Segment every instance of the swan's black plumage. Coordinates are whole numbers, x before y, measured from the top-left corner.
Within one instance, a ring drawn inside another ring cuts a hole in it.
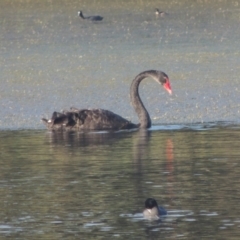
[[[99,21],[103,20],[103,17],[101,16],[96,15],[98,16],[89,16],[85,17],[82,12],[83,11],[78,11],[78,16],[82,18],[83,19],[89,20],[92,21]]]
[[[70,111],[65,111],[62,113],[54,112],[51,119],[49,120],[43,118],[42,120],[46,125],[49,130],[78,130],[76,131],[85,130],[105,130],[112,129],[114,130],[138,128],[138,125],[134,124],[118,115],[110,111],[102,109],[84,109],[70,108]]]
[[[139,128],[147,128],[151,127],[151,120],[149,115],[140,98],[138,90],[140,82],[144,79],[150,77],[159,83],[163,85],[166,90],[171,94],[171,89],[170,82],[168,76],[163,72],[154,70],[150,70],[138,74],[132,82],[130,90],[130,95],[132,104],[138,116],[140,122],[139,124],[135,124],[124,118],[110,111],[102,109],[83,109],[71,108],[70,111],[56,112],[53,113],[51,119],[48,120],[44,118],[42,120],[45,124],[49,130],[74,130],[78,131],[83,130],[117,130]]]

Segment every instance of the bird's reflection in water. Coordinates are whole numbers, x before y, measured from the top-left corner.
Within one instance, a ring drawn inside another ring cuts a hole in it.
[[[167,175],[168,187],[169,198],[172,199],[173,199],[174,195],[173,187],[174,179],[174,148],[173,141],[170,139],[168,139],[166,143],[166,169],[168,173]]]
[[[71,148],[75,148],[78,147],[83,148],[91,146],[96,146],[94,147],[105,145],[110,146],[119,141],[123,139],[131,137],[133,131],[111,132],[92,132],[88,131],[84,132],[79,132],[61,131],[58,131],[54,132],[48,132],[47,137],[48,138],[48,142],[53,146],[67,146]]]
[[[148,158],[147,155],[148,144],[151,137],[151,131],[144,129],[139,129],[133,143],[133,162],[136,173],[138,173],[140,176],[142,173],[142,160]]]

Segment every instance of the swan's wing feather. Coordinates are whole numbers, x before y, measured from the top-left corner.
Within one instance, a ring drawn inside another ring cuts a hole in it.
[[[131,122],[116,114],[110,111],[102,109],[93,109],[89,110],[84,109],[86,110],[80,110],[79,113],[79,118],[81,118],[83,122],[81,128],[86,129],[94,129],[96,130],[111,129],[115,130],[132,128],[134,127],[132,123]]]
[[[70,111],[63,111],[62,113],[58,112],[54,112],[50,120],[42,119],[42,120],[48,128],[50,130],[56,130],[60,129],[71,130],[109,130],[107,129],[117,130],[135,128],[137,128],[137,126],[126,119],[110,111],[101,109],[83,109],[71,108]]]

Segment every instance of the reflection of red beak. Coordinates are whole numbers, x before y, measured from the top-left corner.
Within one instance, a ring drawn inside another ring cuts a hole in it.
[[[169,79],[166,79],[166,83],[163,84],[163,86],[170,95],[172,94],[172,91]]]

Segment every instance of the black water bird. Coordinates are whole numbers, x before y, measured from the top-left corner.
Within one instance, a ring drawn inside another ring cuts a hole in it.
[[[131,102],[138,116],[140,124],[135,124],[124,118],[110,111],[102,109],[83,109],[71,108],[70,111],[56,112],[53,113],[51,119],[47,119],[43,118],[42,120],[49,130],[74,130],[78,131],[85,130],[117,130],[128,129],[141,128],[145,129],[151,127],[151,120],[149,114],[146,109],[141,100],[139,94],[139,85],[143,79],[151,78],[161,85],[171,94],[172,92],[169,78],[164,72],[160,71],[153,70],[150,70],[139,73],[133,80],[130,88],[130,92]]]
[[[169,14],[163,11],[160,11],[157,7],[155,10],[156,17],[157,16],[165,17],[166,15],[170,15]]]
[[[83,11],[78,11],[78,16],[82,18],[83,19],[93,21],[102,21],[103,19],[103,17],[101,16],[97,16],[99,15],[95,16],[89,16],[85,17],[82,12]]]
[[[144,217],[149,220],[157,220],[162,216],[167,215],[167,211],[163,208],[164,207],[158,206],[157,201],[153,198],[147,198],[145,202],[145,208],[143,212]]]

